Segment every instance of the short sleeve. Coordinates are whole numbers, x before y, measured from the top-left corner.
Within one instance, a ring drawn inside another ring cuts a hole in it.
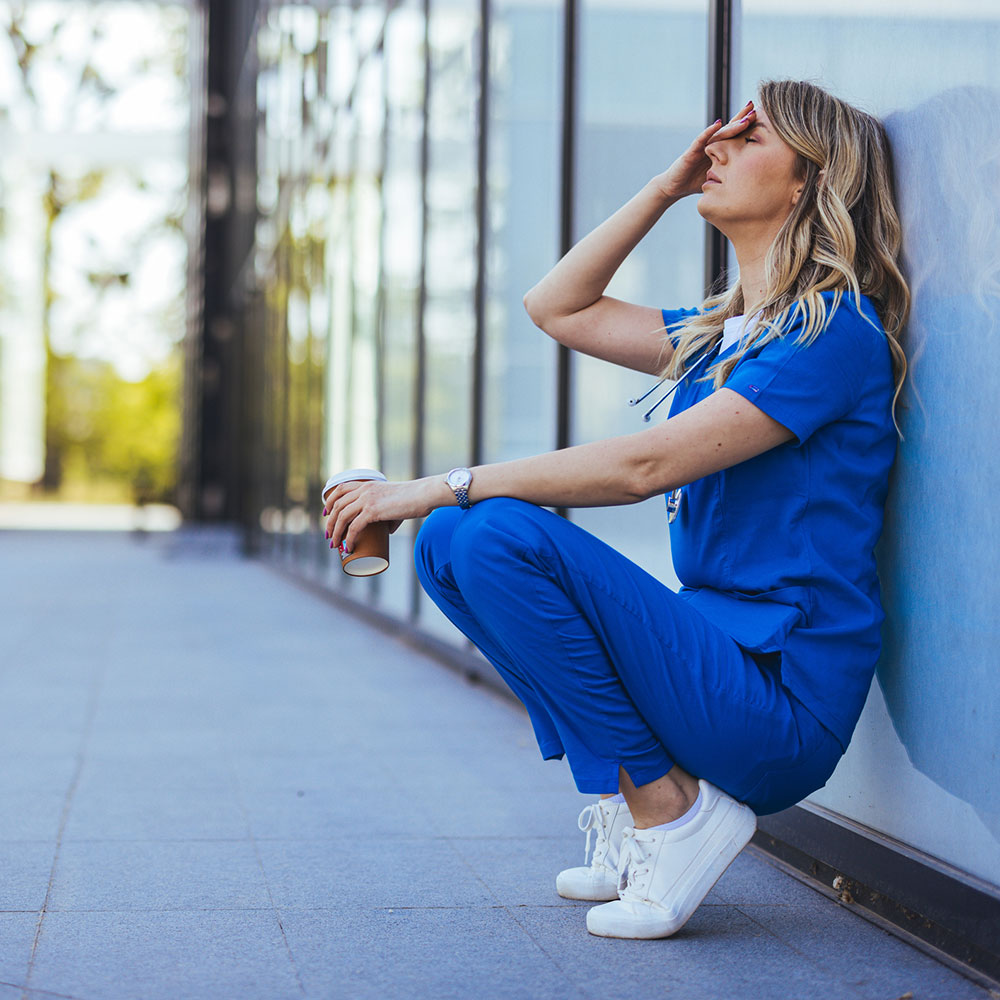
[[[809,346],[798,343],[798,324],[792,327],[784,336],[748,353],[735,368],[723,386],[738,393],[794,434],[800,444],[821,427],[846,416],[856,405],[868,376],[890,364],[886,336],[879,325],[873,326],[845,297],[830,319],[826,328]]]
[[[680,309],[662,309],[661,312],[663,319],[664,326],[666,329],[667,335],[675,348],[677,344],[679,330],[671,329],[686,319],[698,314],[699,310],[696,308],[682,308]]]

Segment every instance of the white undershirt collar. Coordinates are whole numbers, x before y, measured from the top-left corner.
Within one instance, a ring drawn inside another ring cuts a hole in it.
[[[755,314],[748,318],[744,315],[729,318],[724,323],[723,334],[719,349],[720,355],[741,340],[745,331],[751,327],[759,314]]]

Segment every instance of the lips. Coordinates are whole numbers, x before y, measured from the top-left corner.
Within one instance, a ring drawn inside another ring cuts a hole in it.
[[[710,169],[706,175],[705,183],[721,183],[721,181]]]

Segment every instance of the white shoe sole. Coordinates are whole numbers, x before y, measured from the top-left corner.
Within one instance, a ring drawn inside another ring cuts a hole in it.
[[[597,902],[614,900],[618,899],[619,877],[617,873],[609,870],[604,874],[595,871],[590,866],[567,869],[559,873],[556,880],[557,891],[560,896],[567,899]]]
[[[656,939],[672,936],[684,926],[708,893],[750,840],[756,829],[756,817],[748,807],[740,806],[736,822],[724,834],[727,838],[721,846],[712,837],[703,845],[689,871],[695,875],[688,881],[684,878],[678,891],[667,905],[619,900],[592,908],[587,915],[587,929],[592,935],[628,939]]]

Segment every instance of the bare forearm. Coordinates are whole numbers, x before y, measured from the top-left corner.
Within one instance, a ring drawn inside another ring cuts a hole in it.
[[[525,306],[533,321],[544,330],[555,317],[571,315],[597,302],[621,264],[664,213],[677,199],[665,195],[658,179],[653,179],[618,211],[575,245],[525,297]]]
[[[649,430],[522,459],[474,468],[469,497],[473,503],[496,496],[515,497],[542,506],[585,507],[627,505],[658,495],[755,456],[792,438],[791,432],[731,390],[722,389],[694,407]],[[434,506],[455,503],[441,476],[433,488],[439,501]]]
[[[542,506],[571,507],[611,506],[637,503],[656,491],[649,486],[649,454],[643,461],[641,434],[628,437],[599,441],[536,456],[474,468],[469,500],[475,503],[487,498],[503,496],[521,499]]]
[[[521,499],[540,506],[569,507],[615,506],[638,502],[648,495],[643,488],[641,463],[634,461],[633,449],[622,449],[621,444],[629,439],[611,439],[511,461],[474,467],[468,495],[473,504],[497,497]],[[424,516],[437,507],[454,506],[458,502],[442,474],[427,477],[412,484],[419,496],[419,508],[410,516]]]
[[[746,460],[793,438],[791,432],[733,391],[723,388],[689,409],[658,426],[637,433],[526,458],[474,468],[468,498],[474,503],[500,496],[520,499],[542,506],[589,507],[633,504]],[[325,512],[328,536],[334,546],[343,540],[349,549],[363,526],[378,520],[396,525],[402,520],[427,516],[435,508],[456,505],[456,498],[442,475],[401,483],[362,481],[341,484],[329,492]]]

